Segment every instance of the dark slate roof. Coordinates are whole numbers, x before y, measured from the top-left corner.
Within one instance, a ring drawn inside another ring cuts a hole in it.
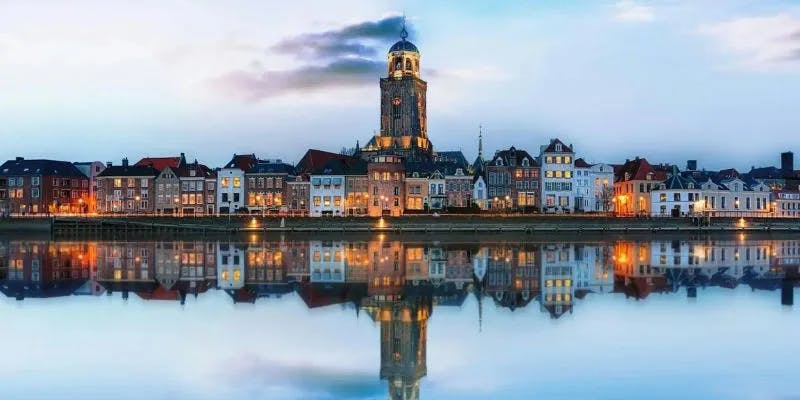
[[[249,172],[254,167],[258,160],[254,154],[248,154],[240,155],[234,154],[232,158],[223,168],[236,168],[240,169],[245,172]]]
[[[697,183],[693,179],[682,176],[680,172],[676,166],[673,166],[672,172],[668,177],[663,183],[666,187],[666,189],[670,190],[691,189],[697,188]]]
[[[367,175],[367,162],[359,158],[351,157],[341,159],[332,159],[320,167],[315,169],[310,173],[318,175]]]
[[[199,164],[195,159],[194,163],[184,165],[176,170],[176,175],[180,177],[191,177],[191,171],[196,170],[195,177],[199,177],[210,178],[216,177],[216,172],[203,164]]]
[[[415,173],[422,177],[426,177],[437,171],[443,175],[455,175],[456,171],[460,168],[464,174],[468,174],[467,165],[450,161],[418,160],[405,160],[404,165],[407,176],[411,176]]]
[[[414,52],[419,53],[418,48],[411,42],[404,39],[397,42],[389,49],[389,53],[393,52],[400,51]]]
[[[130,176],[156,176],[161,172],[150,165],[139,166],[133,165],[118,165],[108,167],[101,172],[97,177],[107,177]]]
[[[295,168],[293,165],[281,162],[263,161],[259,161],[248,173],[263,174],[282,174],[295,175]]]
[[[74,165],[70,162],[40,159],[34,159],[30,160],[22,159],[16,159],[7,161],[0,166],[0,175],[5,176],[18,175],[22,176],[31,175],[43,175],[47,176],[51,175],[56,176],[85,178],[85,175]]]
[[[556,137],[555,139],[551,139],[549,144],[543,149],[543,153],[573,153],[572,146],[568,146],[558,139]],[[559,152],[556,149],[557,144],[561,144],[562,150]]]
[[[435,161],[447,161],[455,163],[461,165],[465,169],[469,164],[466,158],[461,151],[438,151],[435,156]]]
[[[574,161],[574,167],[579,168],[587,168],[591,167],[591,164],[586,163],[586,162],[583,158],[579,158]]]
[[[478,171],[482,171],[485,161],[482,156],[483,155],[480,155],[476,157],[471,166],[474,172],[478,174]]]
[[[524,150],[518,150],[513,146],[506,150],[497,151],[492,159],[488,164],[491,165],[496,165],[498,159],[502,159],[503,166],[521,166],[524,158],[529,159],[529,166],[533,167],[538,166],[537,160]]]

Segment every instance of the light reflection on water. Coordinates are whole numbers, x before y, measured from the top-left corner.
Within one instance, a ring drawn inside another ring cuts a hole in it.
[[[437,241],[385,236],[315,240],[286,237],[235,242],[215,240],[99,241],[0,240],[0,289],[7,297],[0,302],[7,361],[0,369],[4,398],[307,398],[311,399],[434,398],[784,398],[800,395],[793,382],[793,353],[800,321],[793,309],[793,288],[799,283],[800,241],[792,239],[636,240],[483,241],[441,238]]]

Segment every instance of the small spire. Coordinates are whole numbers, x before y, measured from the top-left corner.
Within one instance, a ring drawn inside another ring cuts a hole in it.
[[[482,125],[479,125],[479,144],[478,155],[481,159],[482,157]]]
[[[405,13],[403,14],[401,34],[400,35],[402,40],[404,41],[407,39],[408,35],[408,33],[406,27],[406,20]]]

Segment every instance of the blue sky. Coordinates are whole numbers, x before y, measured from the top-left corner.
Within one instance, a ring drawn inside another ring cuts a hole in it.
[[[700,159],[700,167],[715,168],[778,164],[778,152],[798,149],[800,74],[800,4],[789,1],[697,1],[665,0],[494,2],[359,1],[227,2],[140,1],[135,3],[82,0],[70,4],[44,1],[7,1],[0,3],[0,138],[0,159],[19,155],[74,160],[113,160],[184,153],[214,166],[226,162],[232,153],[254,152],[261,157],[296,161],[307,147],[335,150],[368,140],[378,125],[378,84],[387,47],[395,40],[387,31],[404,11],[422,56],[423,79],[428,81],[429,136],[438,150],[462,149],[469,159],[475,156],[478,124],[484,125],[487,151],[513,145],[534,151],[550,137],[560,137],[590,161],[619,162],[639,154],[653,161],[682,163],[687,159]]]

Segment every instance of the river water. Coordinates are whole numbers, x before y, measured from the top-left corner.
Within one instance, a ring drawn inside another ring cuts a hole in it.
[[[447,235],[394,236],[370,235],[243,237],[239,239],[172,238],[153,240],[53,240],[34,238],[0,238],[0,338],[6,350],[0,368],[0,399],[497,399],[562,398],[599,399],[800,399],[797,382],[800,317],[794,305],[794,286],[799,286],[800,240],[791,236],[631,237]]]

